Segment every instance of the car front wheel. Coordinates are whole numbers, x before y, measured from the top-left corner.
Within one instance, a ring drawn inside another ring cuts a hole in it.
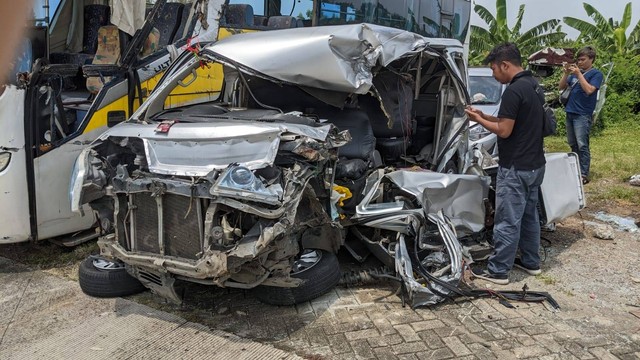
[[[268,304],[285,306],[300,303],[314,299],[324,294],[336,286],[340,280],[341,273],[338,260],[335,254],[323,250],[313,249],[305,249],[295,260],[292,267],[291,277],[305,280],[300,286],[291,288],[283,287],[266,286],[262,285],[257,287],[253,290],[256,297],[261,301]]]
[[[94,256],[90,256],[81,263],[79,269],[79,283],[82,290],[85,294],[96,297],[106,298],[130,295],[138,293],[146,289],[138,280],[127,273],[123,263],[117,262],[113,262],[103,258]]]

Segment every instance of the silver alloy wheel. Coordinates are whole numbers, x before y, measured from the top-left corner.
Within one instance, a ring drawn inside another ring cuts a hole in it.
[[[295,274],[301,273],[311,268],[320,262],[322,258],[322,253],[320,250],[312,249],[305,249],[301,255],[295,260],[292,266],[292,275]]]
[[[97,269],[105,271],[124,269],[124,264],[119,262],[112,262],[107,260],[103,258],[94,258],[92,262],[93,266]]]

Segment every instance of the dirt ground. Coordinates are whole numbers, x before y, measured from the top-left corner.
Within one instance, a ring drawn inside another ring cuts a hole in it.
[[[640,206],[636,205],[627,206],[611,203],[589,204],[581,213],[558,224],[555,232],[543,233],[543,237],[550,241],[545,245],[547,257],[542,266],[543,274],[536,277],[541,286],[557,298],[570,297],[575,311],[593,312],[595,321],[615,322],[618,314],[630,312],[640,315],[640,232],[619,231],[614,224],[614,240],[604,240],[594,237],[594,223],[602,223],[593,216],[599,212],[634,219],[637,224],[640,220]],[[580,304],[584,305],[580,310]]]

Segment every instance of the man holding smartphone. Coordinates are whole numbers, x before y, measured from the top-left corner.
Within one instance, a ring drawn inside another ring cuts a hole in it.
[[[484,61],[492,70],[494,78],[499,82],[507,86],[501,97],[501,102],[497,116],[486,114],[478,109],[468,107],[465,111],[469,118],[498,136],[499,164],[496,182],[495,199],[495,221],[493,229],[494,251],[490,257],[486,268],[473,265],[471,269],[474,276],[494,283],[504,285],[509,283],[509,273],[514,266],[532,275],[541,274],[539,253],[540,239],[540,226],[537,207],[540,187],[544,177],[546,163],[543,147],[543,124],[544,110],[536,89],[539,85],[531,72],[522,68],[522,60],[520,52],[514,43],[505,43],[495,46]],[[521,258],[515,258],[519,249],[521,254]]]
[[[567,139],[572,151],[578,154],[583,185],[589,182],[590,161],[591,157],[589,145],[590,132],[593,121],[592,116],[596,106],[597,92],[603,80],[603,73],[592,67],[596,57],[596,52],[591,46],[586,46],[577,53],[577,64],[564,64],[564,73],[559,83],[560,91],[571,86],[571,93],[565,107],[566,115],[566,121]]]

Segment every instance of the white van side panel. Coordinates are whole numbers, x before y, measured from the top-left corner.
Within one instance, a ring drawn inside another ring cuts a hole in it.
[[[24,104],[25,90],[20,90],[13,86],[7,86],[4,92],[0,97],[0,124],[3,128],[0,132],[0,152],[11,152],[11,159],[7,168],[0,173],[0,244],[12,243],[26,241],[31,238],[26,167],[26,156],[24,130]]]
[[[107,128],[99,128],[70,141],[34,160],[36,191],[38,239],[41,240],[82,230],[89,229],[95,221],[94,212],[85,204],[84,217],[71,211],[69,193],[69,187],[71,178],[72,168],[81,151]]]

